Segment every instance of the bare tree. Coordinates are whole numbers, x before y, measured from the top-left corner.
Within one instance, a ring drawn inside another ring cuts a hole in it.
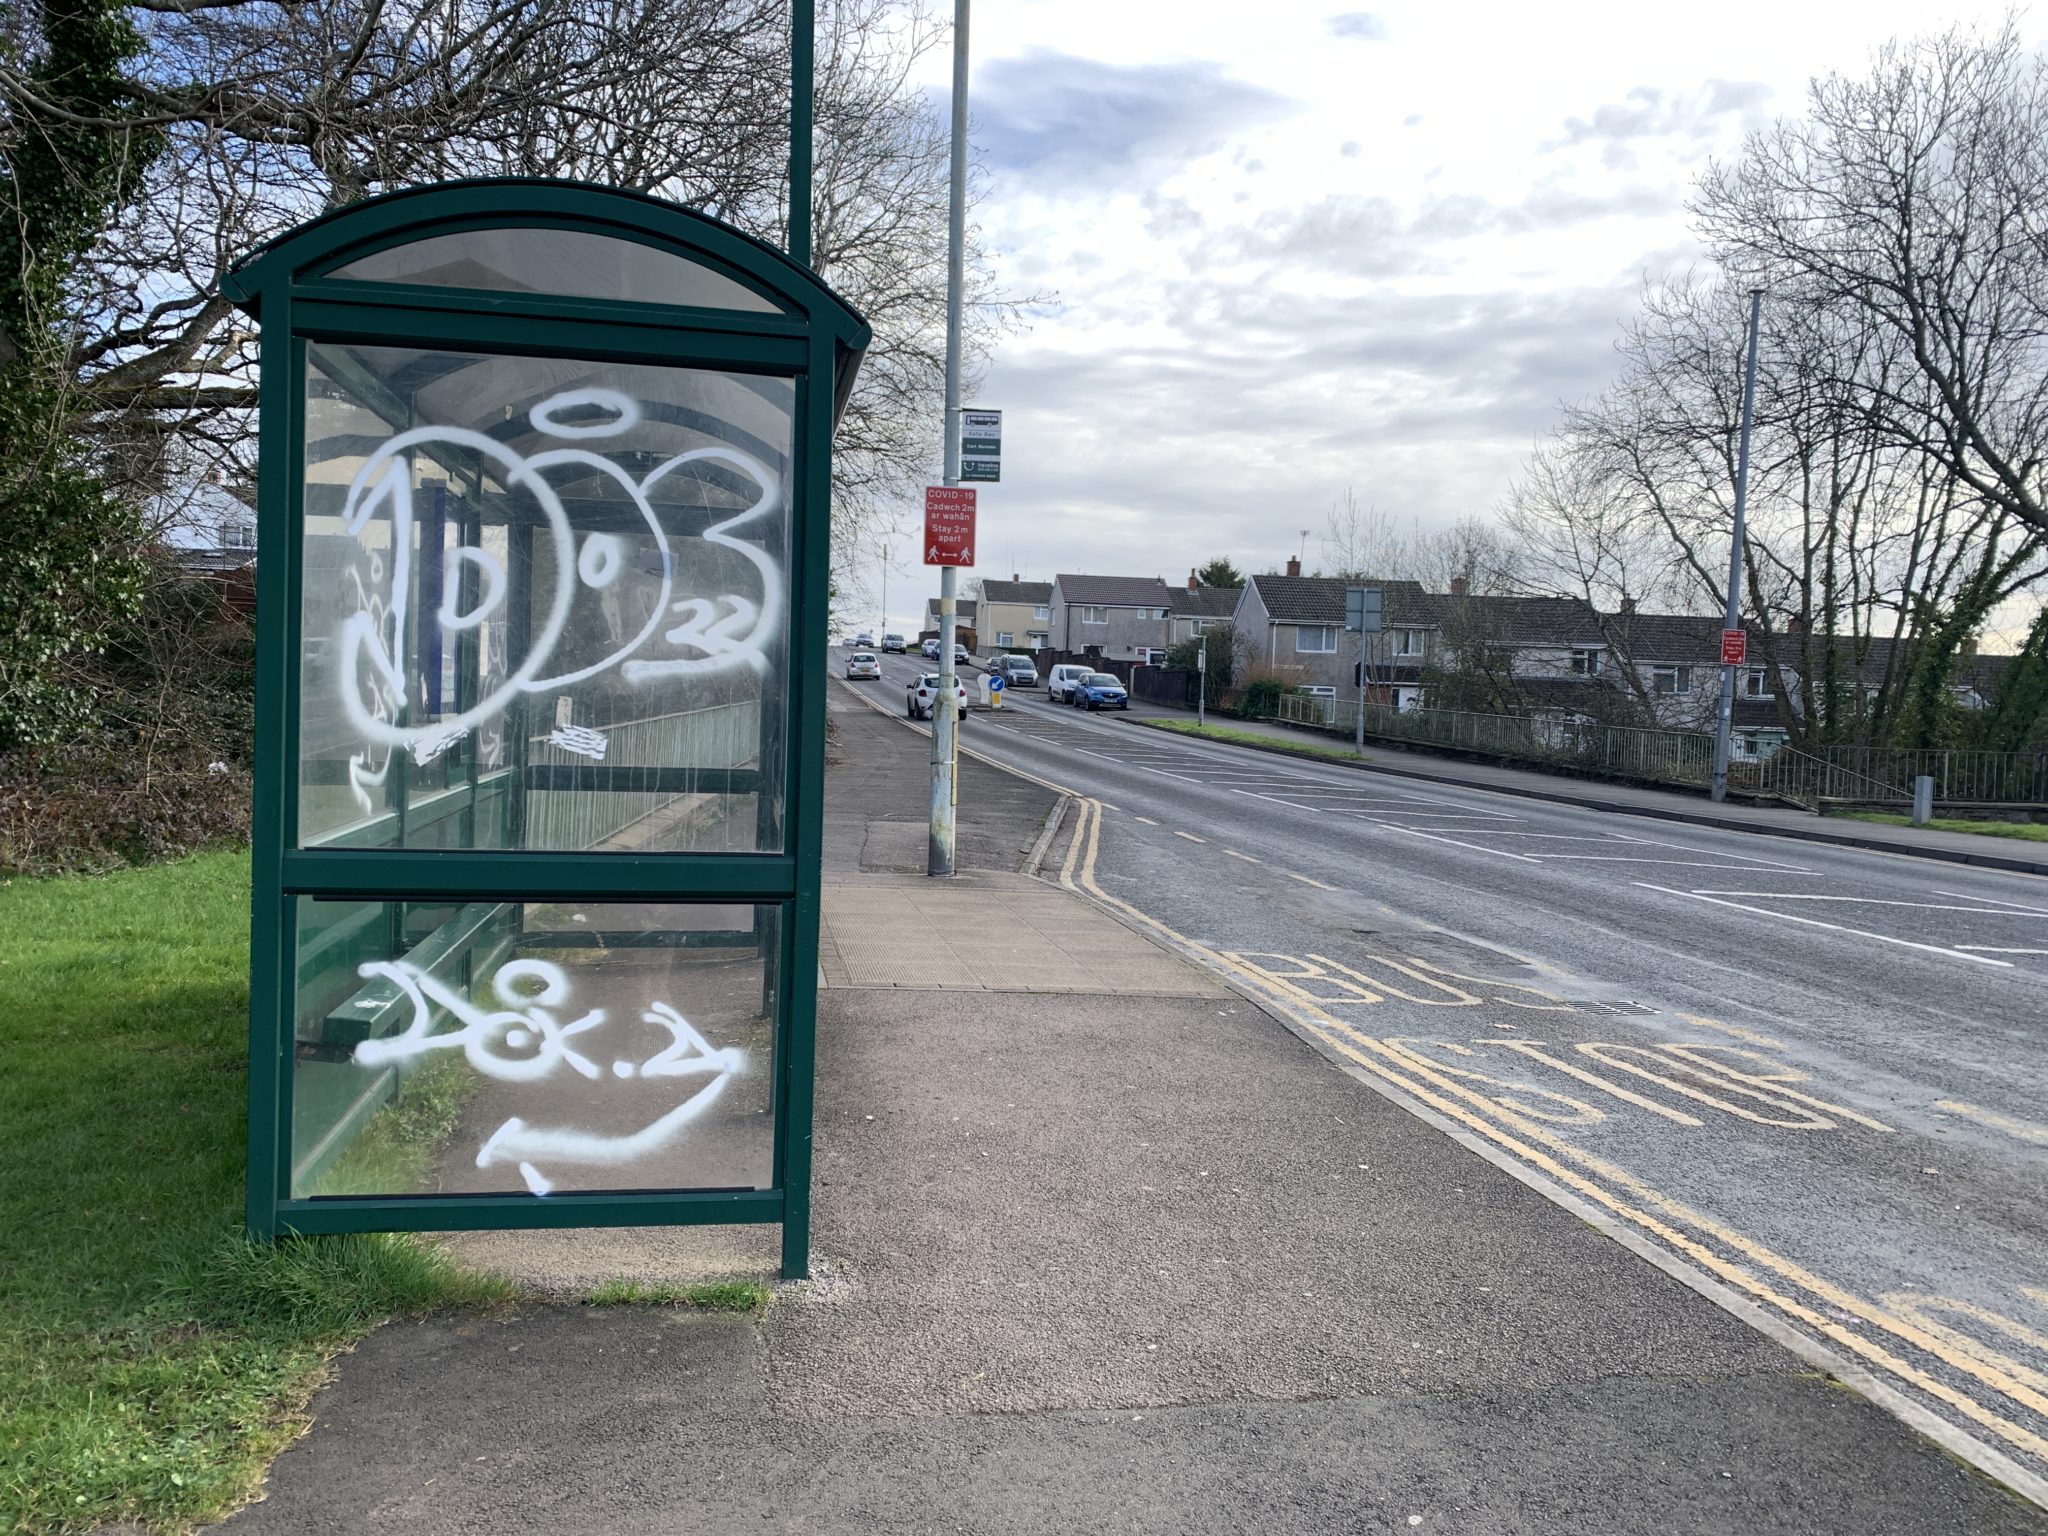
[[[1807,116],[1753,135],[1740,158],[1703,178],[1693,204],[1700,231],[1729,271],[1770,284],[1774,303],[1863,319],[1879,334],[1885,367],[1872,370],[1868,351],[1840,355],[1844,366],[1825,381],[1841,395],[1859,400],[1890,439],[1938,464],[1966,490],[2040,535],[2048,535],[2043,469],[2048,459],[2048,66],[2021,45],[2014,22],[1988,37],[1962,29],[1881,50],[1864,78],[1830,75],[1810,87]]]

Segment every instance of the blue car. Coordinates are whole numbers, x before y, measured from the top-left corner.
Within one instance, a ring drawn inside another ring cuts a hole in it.
[[[1095,711],[1105,708],[1129,709],[1129,697],[1123,683],[1113,675],[1098,672],[1086,674],[1074,680],[1070,686],[1068,698],[1073,705]]]

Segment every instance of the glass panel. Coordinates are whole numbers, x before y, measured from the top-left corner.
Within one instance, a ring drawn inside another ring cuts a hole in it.
[[[330,277],[444,287],[595,298],[778,314],[780,307],[730,277],[673,253],[637,242],[574,230],[512,227],[444,233],[356,258],[330,271]]]
[[[292,1173],[293,1197],[772,1188],[774,1164],[774,1049],[780,906],[598,903],[382,903],[298,898]]]
[[[299,837],[303,847],[779,852],[783,845],[783,730],[788,639],[788,481],[795,405],[792,380],[694,370],[398,348],[309,344],[306,400]]]

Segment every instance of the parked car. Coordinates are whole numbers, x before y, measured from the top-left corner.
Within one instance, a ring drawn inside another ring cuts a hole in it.
[[[1105,708],[1129,709],[1128,693],[1122,681],[1109,673],[1087,672],[1070,686],[1069,695],[1073,705],[1095,711]]]
[[[1016,654],[1008,654],[995,658],[988,670],[1002,675],[1006,688],[1036,687],[1040,680],[1032,658]]]
[[[953,648],[953,658],[956,665],[964,664],[971,661],[970,653],[964,645],[956,642]]]
[[[900,634],[889,633],[883,636],[881,647],[882,651],[903,654],[907,654],[907,644],[905,638]]]
[[[879,679],[882,675],[878,657],[871,652],[858,651],[848,657],[846,676],[849,680],[864,679]]]
[[[921,647],[921,654],[928,659],[935,661],[939,658],[940,650],[940,645],[937,638],[923,640]]]
[[[852,643],[855,647],[871,649],[875,646],[875,641],[871,632],[861,631],[854,638]]]
[[[1047,675],[1048,695],[1055,702],[1069,702],[1070,689],[1078,680],[1091,674],[1093,669],[1084,665],[1072,664],[1055,664]]]
[[[912,719],[929,719],[940,693],[941,677],[936,672],[922,675],[909,685],[906,698],[906,715]],[[957,718],[964,720],[968,705],[968,695],[965,687],[956,674],[954,681],[957,706]]]

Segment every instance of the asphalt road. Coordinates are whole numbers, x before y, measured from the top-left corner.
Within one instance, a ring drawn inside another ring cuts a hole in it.
[[[963,746],[1076,793],[1081,803],[1048,871],[1180,945],[1280,1012],[1343,1066],[1492,1155],[1575,1197],[1839,1355],[2036,1477],[2048,1473],[2048,1067],[2048,882],[2022,876],[1616,815],[1249,753],[1050,705],[1040,690],[965,723]],[[854,684],[896,711],[920,660],[889,656],[882,683]]]

